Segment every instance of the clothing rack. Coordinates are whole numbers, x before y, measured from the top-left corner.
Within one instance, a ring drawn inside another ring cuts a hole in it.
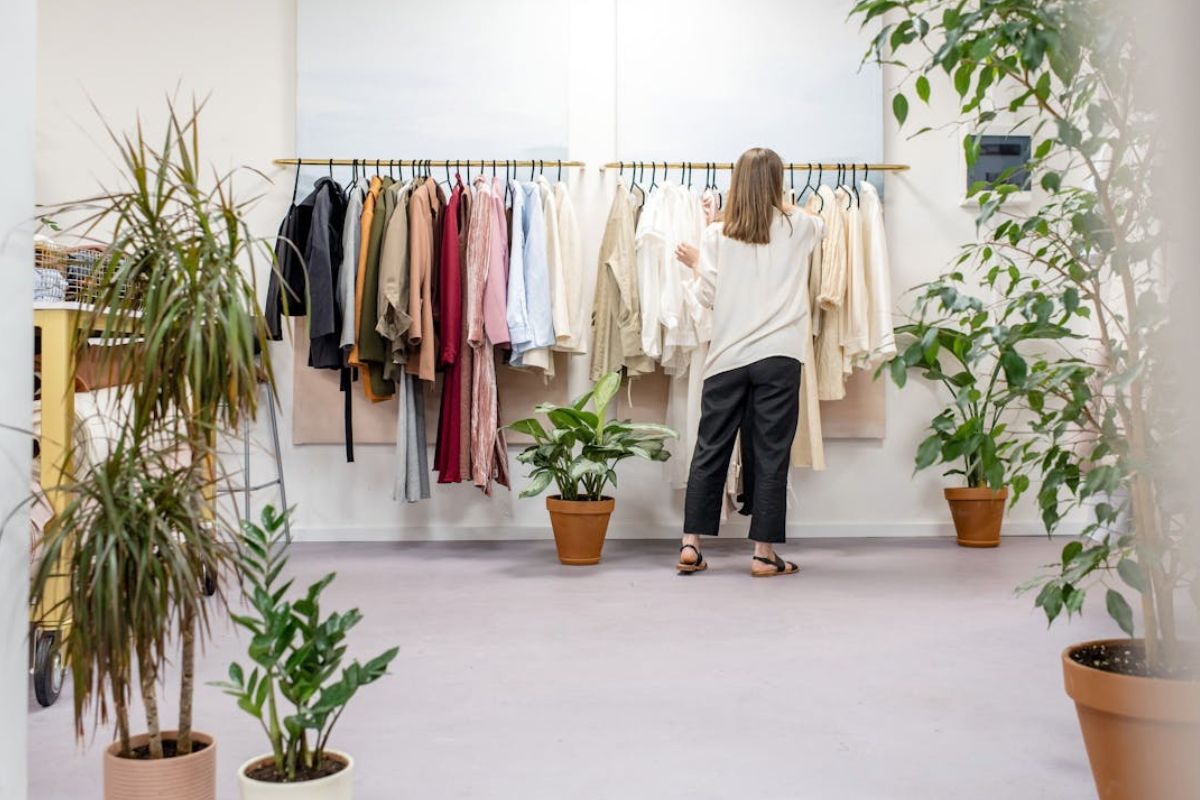
[[[603,169],[643,169],[647,167],[674,170],[686,169],[693,170],[717,169],[726,171],[734,169],[735,164],[731,162],[667,162],[626,160],[605,163]],[[839,169],[857,169],[866,171],[897,172],[910,170],[910,166],[906,164],[846,162],[828,163],[793,162],[783,164],[785,170],[820,170],[835,171]]]
[[[389,166],[394,167],[459,168],[478,169],[508,167],[548,169],[566,167],[581,168],[586,166],[586,162],[574,160],[548,159],[517,160],[507,159],[373,159],[362,158],[354,159],[339,158],[326,159],[293,157],[276,159],[272,162],[277,166],[356,166],[384,168]]]

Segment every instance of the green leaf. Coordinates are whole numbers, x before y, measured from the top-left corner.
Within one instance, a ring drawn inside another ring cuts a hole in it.
[[[1123,558],[1118,564],[1117,570],[1119,575],[1126,584],[1140,593],[1145,593],[1147,590],[1147,583],[1143,567],[1131,558]]]
[[[973,167],[978,160],[981,150],[981,136],[973,134],[967,134],[964,138],[963,144],[965,157],[968,167]]]
[[[526,498],[536,496],[543,492],[549,486],[553,479],[553,474],[549,471],[542,471],[535,475],[528,486],[520,492],[519,497]]]
[[[917,95],[924,103],[928,104],[930,99],[931,92],[931,88],[929,80],[926,75],[922,74],[916,80],[915,86]]]
[[[592,401],[597,417],[603,419],[608,405],[611,400],[619,390],[621,381],[620,374],[616,372],[611,372],[604,375],[598,380],[593,388],[593,394]]]
[[[1044,190],[1052,194],[1057,193],[1061,187],[1061,173],[1051,171],[1045,173],[1041,179],[1041,185]]]
[[[1010,386],[1019,387],[1023,385],[1028,375],[1028,366],[1024,358],[1014,350],[1006,348],[1001,357],[1001,364],[1005,373],[1006,379]]]
[[[1123,596],[1115,590],[1110,588],[1106,594],[1106,606],[1109,614],[1123,631],[1131,638],[1134,634],[1133,614],[1131,608]]]
[[[905,385],[907,380],[907,367],[903,358],[894,358],[890,363],[890,374],[895,384],[902,389]]]
[[[1044,159],[1049,154],[1053,147],[1053,139],[1046,139],[1039,144],[1035,151],[1035,159],[1040,160]]]
[[[528,418],[516,421],[507,426],[511,430],[529,435],[538,441],[546,441],[547,435],[541,423],[536,418]]]
[[[1083,544],[1078,541],[1072,541],[1065,545],[1062,552],[1061,561],[1063,568],[1067,566],[1079,555],[1083,552]]]
[[[919,471],[927,468],[936,462],[941,451],[942,445],[942,439],[940,435],[934,434],[925,439],[918,448],[916,459],[915,471]]]
[[[909,103],[907,97],[902,93],[897,93],[893,99],[892,107],[893,113],[899,125],[903,126],[908,116],[909,110]]]
[[[974,70],[974,65],[969,62],[963,62],[958,68],[954,75],[954,83],[955,89],[961,98],[965,96],[970,89],[971,81]]]

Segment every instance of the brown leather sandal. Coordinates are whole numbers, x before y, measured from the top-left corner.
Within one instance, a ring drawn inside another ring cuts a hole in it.
[[[706,570],[708,566],[699,548],[693,545],[688,544],[681,546],[679,563],[677,565],[677,570],[679,574],[690,574]],[[691,563],[685,562],[682,557],[683,551],[689,548],[696,552],[696,561]]]
[[[765,570],[755,571],[752,565],[751,574],[754,577],[771,577],[794,574],[799,571],[798,565],[793,562],[785,561],[777,554],[771,559],[755,556],[754,555],[753,560],[772,566],[774,569],[770,571]]]

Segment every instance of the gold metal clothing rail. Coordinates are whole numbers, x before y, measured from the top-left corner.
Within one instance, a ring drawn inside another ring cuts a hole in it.
[[[639,169],[654,168],[672,170],[688,169],[693,170],[715,169],[720,170],[732,170],[735,165],[730,162],[671,162],[626,160],[604,163],[604,169]],[[794,162],[784,164],[784,170],[814,170],[835,171],[839,169],[849,170],[853,169],[886,172],[908,171],[911,167],[906,164],[847,162],[834,163]]]
[[[504,159],[379,159],[359,158],[355,159],[337,158],[280,158],[273,161],[276,166],[345,166],[376,167],[380,169],[391,167],[443,168],[450,167],[474,169],[512,167],[547,169],[565,167],[581,168],[586,166],[586,162],[574,160],[548,159],[526,159],[522,160]]]

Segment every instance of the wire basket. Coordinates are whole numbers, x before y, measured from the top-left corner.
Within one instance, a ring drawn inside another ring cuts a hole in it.
[[[92,304],[97,301],[103,276],[105,252],[104,248],[96,245],[76,246],[63,246],[47,239],[40,239],[35,242],[34,264],[35,270],[35,300],[46,301],[62,301]]]

